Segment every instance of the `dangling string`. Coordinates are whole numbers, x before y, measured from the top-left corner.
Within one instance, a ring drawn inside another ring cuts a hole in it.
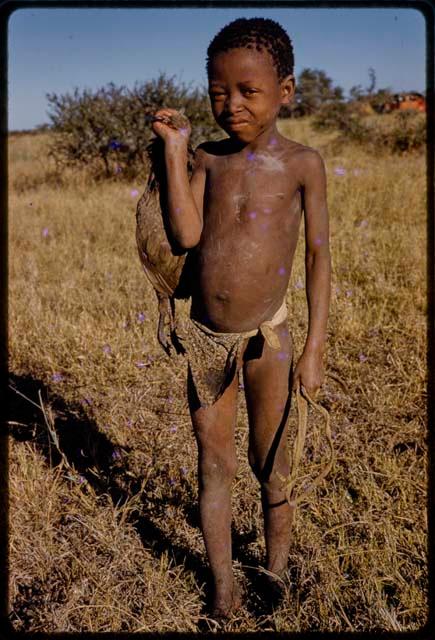
[[[298,428],[293,448],[290,474],[286,477],[279,473],[278,476],[283,483],[282,489],[285,493],[286,499],[289,505],[295,507],[303,500],[321,483],[331,470],[335,461],[335,454],[333,446],[329,412],[312,398],[300,382],[295,389],[298,417]],[[298,469],[302,456],[306,438],[308,415],[308,405],[311,406],[325,418],[325,434],[329,450],[329,456],[321,471],[308,487],[298,494],[295,493],[295,485],[309,476],[307,475],[298,477]],[[335,380],[346,390],[346,385],[337,377],[331,374],[325,374]]]

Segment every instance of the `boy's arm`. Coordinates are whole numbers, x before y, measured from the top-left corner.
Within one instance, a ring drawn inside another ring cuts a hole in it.
[[[165,159],[167,179],[167,196],[170,230],[173,237],[181,248],[188,249],[198,245],[202,230],[203,198],[205,183],[205,177],[204,152],[198,149],[195,154],[195,164],[190,184],[187,169],[187,149],[189,132],[176,130],[161,122],[153,122],[153,129],[156,134],[163,138],[165,145]],[[171,109],[162,109],[155,115],[160,116],[167,116],[175,111]]]
[[[305,159],[304,166],[304,203],[306,252],[305,253],[306,281],[306,289],[309,321],[306,342],[303,352],[294,373],[294,386],[299,380],[309,393],[316,394],[324,379],[323,358],[325,348],[330,296],[331,264],[329,245],[329,225],[326,192],[326,175],[323,161],[317,152],[309,151]]]

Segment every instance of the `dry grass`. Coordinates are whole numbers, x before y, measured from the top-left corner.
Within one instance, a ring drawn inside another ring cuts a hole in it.
[[[157,313],[154,295],[141,270],[134,241],[135,188],[141,193],[144,183],[93,184],[84,174],[71,172],[58,177],[46,158],[48,134],[11,138],[9,209],[10,245],[10,352],[11,390],[10,523],[10,611],[14,629],[30,631],[196,631],[210,628],[203,605],[208,595],[208,576],[196,505],[196,449],[186,406],[184,362],[167,360],[155,339]],[[285,134],[321,150],[327,164],[333,262],[333,292],[329,330],[328,369],[347,381],[348,394],[328,380],[320,401],[331,411],[337,462],[329,477],[298,513],[290,559],[292,584],[283,607],[271,613],[256,588],[264,551],[258,487],[247,465],[246,407],[241,393],[237,435],[240,465],[233,497],[235,570],[246,591],[245,608],[226,628],[232,631],[323,631],[416,630],[426,622],[426,418],[425,161],[423,155],[374,157],[357,148],[335,148],[331,134],[312,133],[309,120],[280,123]],[[288,295],[297,353],[302,349],[306,324],[303,247],[300,241]],[[305,465],[314,465],[325,448],[313,413]],[[16,392],[45,408],[43,412]]]

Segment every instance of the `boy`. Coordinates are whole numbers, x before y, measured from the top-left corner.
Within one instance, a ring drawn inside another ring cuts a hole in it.
[[[198,447],[199,502],[202,531],[214,581],[213,617],[226,618],[240,605],[240,592],[233,579],[231,549],[231,485],[237,469],[234,434],[236,419],[239,368],[243,371],[249,421],[249,462],[261,485],[268,572],[283,576],[287,567],[293,510],[286,500],[277,472],[285,476],[289,473],[286,426],[292,387],[301,384],[314,396],[322,383],[330,284],[330,261],[324,163],[316,151],[282,137],[277,130],[276,121],[281,104],[289,104],[294,95],[293,54],[291,41],[282,27],[270,19],[239,19],[224,27],[209,44],[207,66],[210,99],[214,117],[229,138],[200,145],[196,151],[194,171],[189,185],[186,164],[189,129],[175,130],[161,122],[154,122],[153,131],[165,141],[169,225],[174,239],[184,249],[196,248],[197,263],[189,324],[179,335],[188,357],[188,393],[191,416]],[[292,376],[292,344],[287,325],[286,294],[303,211],[305,217],[306,273],[309,325],[304,349]],[[170,116],[177,112],[172,109],[161,109],[156,116]]]

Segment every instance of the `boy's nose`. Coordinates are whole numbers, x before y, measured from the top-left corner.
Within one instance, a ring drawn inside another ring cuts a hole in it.
[[[235,113],[240,110],[241,106],[241,98],[242,98],[240,94],[234,93],[236,94],[229,94],[226,99],[226,105],[225,103],[226,111],[230,113]]]

